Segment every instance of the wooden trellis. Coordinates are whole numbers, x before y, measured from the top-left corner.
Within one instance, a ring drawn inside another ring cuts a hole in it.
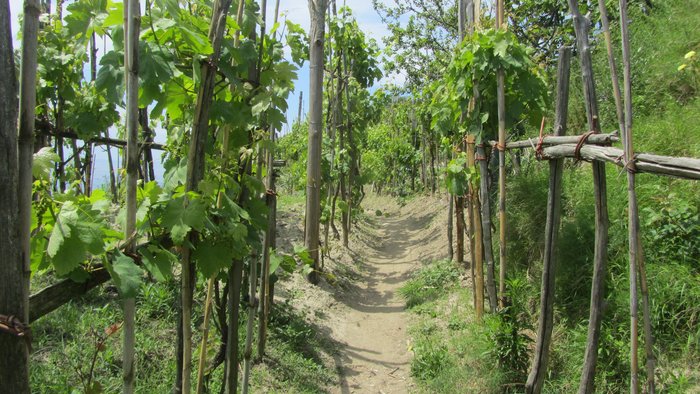
[[[647,286],[641,246],[634,182],[634,173],[641,172],[694,180],[700,179],[700,159],[695,158],[663,156],[643,153],[635,154],[632,145],[632,117],[629,48],[627,33],[626,1],[620,0],[623,40],[623,49],[625,106],[624,110],[611,47],[604,1],[600,4],[615,92],[620,128],[624,150],[609,146],[620,139],[616,133],[601,134],[588,34],[589,20],[581,15],[575,0],[569,0],[574,22],[583,80],[587,119],[590,131],[577,136],[565,136],[567,119],[571,49],[567,47],[559,49],[559,63],[557,75],[557,95],[553,135],[504,144],[502,141],[490,141],[491,146],[504,150],[534,148],[538,160],[549,160],[550,170],[540,308],[536,346],[532,366],[526,385],[526,393],[541,393],[545,376],[553,326],[556,245],[561,216],[561,200],[563,160],[569,158],[592,163],[595,198],[595,246],[588,337],[579,389],[579,393],[593,392],[595,372],[602,319],[602,306],[604,299],[604,283],[607,261],[608,223],[605,163],[611,163],[628,172],[629,211],[630,275],[630,362],[631,366],[630,392],[638,393],[637,346],[637,280],[642,281],[640,286],[643,299],[647,370],[646,392],[655,393],[654,376],[655,368]]]

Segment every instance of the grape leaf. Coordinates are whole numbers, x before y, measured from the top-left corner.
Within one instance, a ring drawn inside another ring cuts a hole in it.
[[[184,241],[185,237],[191,229],[202,230],[205,222],[206,206],[203,200],[199,198],[191,198],[185,208],[184,197],[171,199],[166,206],[162,221],[163,226],[167,228],[170,232],[173,240],[176,244],[181,245]]]
[[[205,277],[211,277],[217,274],[224,269],[230,267],[232,262],[233,256],[232,248],[225,242],[210,241],[206,240],[196,246],[198,247],[193,251],[193,256],[200,270]]]
[[[119,291],[120,296],[123,298],[132,298],[137,294],[142,282],[143,270],[137,265],[135,263],[132,258],[121,253],[119,253],[113,263],[109,264],[105,264],[114,283]]]
[[[143,258],[142,261],[145,267],[153,276],[158,281],[164,281],[167,279],[172,277],[172,272],[171,268],[176,259],[175,255],[168,251],[160,247],[153,245],[151,245],[146,248],[142,248],[139,252]]]

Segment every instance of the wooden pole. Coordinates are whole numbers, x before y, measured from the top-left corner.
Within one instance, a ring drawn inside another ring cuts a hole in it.
[[[640,153],[635,155],[635,166],[637,172],[653,173],[659,175],[696,180],[700,179],[700,159],[695,158],[677,157],[672,157]],[[578,157],[576,144],[562,144],[544,148],[542,156],[545,159],[554,159],[564,157],[575,157],[585,161],[599,161],[611,163],[625,169],[624,154],[623,150],[617,148],[591,145],[583,145],[578,151]]]
[[[196,389],[197,394],[203,393],[204,389],[204,373],[206,365],[207,346],[210,323],[210,319],[212,303],[212,296],[216,274],[208,279],[204,310],[204,317],[201,342],[200,347],[200,355],[198,363]],[[224,126],[222,130],[221,167],[221,171],[227,171],[229,166],[229,153],[230,127]],[[220,190],[217,196],[217,208],[221,209],[223,205],[224,190]],[[239,27],[242,20],[242,8],[243,2],[240,1],[237,16]],[[240,39],[240,29],[235,33],[234,42],[234,47],[237,47]]]
[[[309,8],[311,16],[310,43],[310,86],[309,131],[307,168],[306,203],[305,246],[308,250],[313,263],[313,270],[308,276],[308,281],[316,285],[320,279],[318,273],[319,267],[320,194],[321,184],[321,162],[322,118],[324,51],[324,37],[326,4],[325,0],[309,0]]]
[[[33,156],[34,152],[35,125],[36,88],[38,34],[39,24],[40,6],[38,0],[24,0],[24,17],[22,27],[22,56],[20,75],[19,130],[18,139],[18,161],[19,223],[19,233],[22,257],[22,293],[21,300],[23,312],[20,316],[23,322],[27,323],[29,313],[28,304],[31,270],[31,233],[32,187],[34,179],[32,173]]]
[[[595,200],[595,230],[594,269],[592,283],[590,313],[588,329],[588,334],[581,380],[578,393],[589,393],[593,391],[603,311],[605,274],[607,262],[608,221],[605,169],[605,163],[596,161],[592,163]],[[597,102],[588,34],[589,21],[580,14],[577,0],[568,0],[574,20],[578,50],[580,57],[588,126],[595,133],[600,133]]]
[[[572,135],[570,136],[544,136],[541,141],[543,147],[555,145],[568,144],[577,144],[581,139],[581,135]],[[584,142],[584,144],[609,146],[614,142],[618,142],[619,139],[616,132],[613,133],[589,135]],[[516,149],[531,148],[535,149],[540,141],[538,138],[529,138],[525,140],[510,142],[506,144],[506,149]],[[492,147],[497,145],[497,141],[490,141],[489,143]]]
[[[256,299],[258,275],[257,264],[257,258],[252,258],[249,263],[249,286],[248,309],[248,317],[246,331],[246,339],[244,351],[244,367],[242,385],[242,393],[247,394],[249,391],[249,382],[253,359],[252,358],[254,329],[255,319],[258,308],[259,299]],[[261,5],[261,26],[258,67],[257,74],[259,76],[262,66],[262,57],[265,40],[267,0],[262,0]],[[263,251],[262,265],[265,265],[265,251]],[[263,249],[265,249],[266,240],[263,240]],[[268,172],[272,171],[272,168],[268,167]],[[258,172],[258,178],[262,174]]]
[[[138,47],[140,32],[140,6],[138,0],[128,0],[125,4],[125,67],[126,89],[126,185],[126,216],[125,239],[130,240],[126,252],[130,254],[135,253],[136,247],[135,241],[137,201],[136,190],[139,168],[138,130],[139,126],[138,119],[139,112],[138,103]],[[135,297],[130,297],[123,301],[124,318],[123,337],[123,393],[133,393],[135,388]]]
[[[546,374],[553,326],[555,289],[556,247],[561,216],[561,200],[563,167],[564,159],[549,161],[550,170],[549,189],[547,207],[547,217],[545,227],[545,242],[540,303],[540,311],[535,352],[530,373],[525,386],[527,393],[541,393]],[[554,134],[560,136],[566,133],[568,111],[570,64],[572,48],[563,46],[559,51],[559,61],[557,73],[557,97],[555,115]]]
[[[484,285],[483,262],[483,234],[482,221],[475,217],[475,234],[474,251],[475,291],[475,296],[474,301],[477,321],[481,321],[483,317],[484,307]],[[475,163],[474,147],[475,143],[475,136],[471,134],[467,136],[467,158],[469,167],[474,169]],[[477,193],[471,193],[472,203],[476,216],[481,210],[479,199]]]
[[[188,159],[186,186],[186,191],[196,191],[199,183],[203,177],[205,168],[205,147],[209,132],[209,111],[213,97],[217,65],[220,57],[228,10],[231,4],[231,0],[217,0],[214,5],[208,37],[213,49],[208,61],[202,63],[202,75],[194,113],[192,134]],[[191,262],[191,249],[187,247],[183,249],[182,264],[182,317],[183,354],[182,377],[182,393],[189,393],[191,386],[191,359],[192,355],[191,326],[192,297],[194,284],[193,269]],[[194,241],[192,234],[190,242]]]
[[[27,314],[26,305],[24,301],[25,279],[21,240],[19,228],[20,196],[18,189],[19,170],[18,165],[18,146],[17,123],[18,107],[16,78],[10,77],[15,75],[15,70],[11,24],[10,6],[8,0],[0,0],[0,76],[0,100],[4,103],[0,107],[0,156],[4,162],[0,166],[0,231],[0,314],[8,316],[16,316],[20,323],[27,323],[27,319],[23,319]],[[28,342],[17,334],[0,331],[0,384],[7,392],[23,394],[30,393],[28,358],[29,360]],[[25,21],[33,17],[25,13]]]
[[[269,300],[270,264],[271,252],[275,249],[276,215],[276,195],[275,178],[277,170],[274,167],[274,152],[268,149],[266,160],[267,173],[266,180],[266,204],[268,208],[268,222],[263,242],[263,259],[261,277],[261,282],[259,296],[259,309],[258,313],[259,317],[257,355],[257,361],[262,361],[265,351],[267,328],[270,304]],[[278,18],[280,0],[276,0],[275,5],[274,21],[273,24],[277,24]],[[269,138],[272,143],[276,142],[276,133],[275,129],[271,129]],[[276,33],[274,38],[277,39]]]
[[[650,310],[643,255],[641,249],[640,226],[638,207],[635,185],[635,160],[632,131],[633,127],[633,115],[631,71],[631,61],[627,9],[627,0],[619,0],[622,45],[624,88],[624,102],[625,126],[622,134],[627,172],[628,188],[628,220],[630,292],[631,346],[630,352],[631,368],[630,389],[633,394],[639,391],[638,376],[638,359],[637,355],[638,345],[637,325],[638,320],[637,279],[637,270],[639,270],[644,310],[644,324],[647,364],[647,388],[649,393],[655,393],[654,375],[655,371],[655,360],[653,352],[653,340],[651,329]]]
[[[504,308],[504,298],[506,290],[506,188],[505,147],[506,143],[505,116],[505,72],[501,67],[497,72],[497,101],[498,123],[498,140],[499,162],[499,264],[499,307]],[[504,11],[504,0],[497,0],[497,27],[500,29],[505,29]]]

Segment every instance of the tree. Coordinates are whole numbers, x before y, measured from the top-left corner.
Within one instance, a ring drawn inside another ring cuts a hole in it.
[[[321,156],[323,84],[324,60],[324,40],[326,0],[309,0],[309,6],[311,21],[309,52],[310,58],[310,80],[309,97],[310,101],[309,118],[306,202],[305,233],[305,245],[308,250],[313,261],[313,270],[308,277],[309,281],[314,284],[318,283],[319,255],[321,167]]]
[[[385,39],[385,43],[394,55],[393,59],[388,62],[386,66],[387,73],[401,71],[406,73],[407,79],[407,87],[424,87],[428,81],[433,81],[440,78],[442,69],[448,65],[451,53],[458,40],[458,27],[457,8],[455,0],[444,1],[438,0],[412,0],[404,1],[394,0],[394,5],[388,5],[378,0],[373,0],[373,5],[390,31],[390,35]],[[401,23],[408,15],[408,23]]]

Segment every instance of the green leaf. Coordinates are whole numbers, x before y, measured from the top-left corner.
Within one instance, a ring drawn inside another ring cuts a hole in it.
[[[209,278],[217,274],[223,270],[231,266],[233,258],[232,248],[225,242],[212,242],[206,240],[196,245],[197,246],[193,253],[193,256],[200,270],[205,277]]]
[[[144,267],[150,272],[157,281],[164,281],[172,277],[172,265],[177,261],[177,257],[172,253],[156,245],[150,245],[146,248],[142,248],[139,252],[141,254]]]
[[[191,229],[201,231],[204,227],[206,212],[206,206],[204,201],[200,198],[194,198],[191,196],[186,207],[184,197],[171,199],[166,206],[162,221],[163,226],[168,229],[175,244],[180,245],[184,242],[185,237]]]
[[[59,156],[49,147],[43,147],[38,152],[33,155],[32,170],[33,177],[46,181],[50,181],[50,175],[55,163],[60,160]]]
[[[132,258],[119,252],[113,263],[109,264],[105,264],[120,295],[123,299],[135,297],[142,283],[142,279],[144,272],[138,265],[136,265]]]

